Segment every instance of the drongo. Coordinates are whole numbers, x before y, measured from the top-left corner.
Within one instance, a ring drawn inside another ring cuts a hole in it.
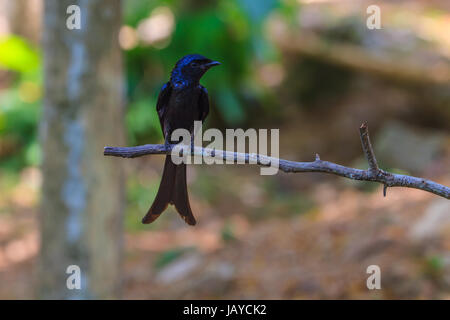
[[[179,142],[171,139],[172,132],[180,128],[188,130],[193,138],[194,133],[194,121],[204,121],[208,114],[209,110],[208,92],[199,82],[200,79],[208,69],[221,64],[198,54],[191,54],[185,56],[178,61],[172,71],[170,79],[162,88],[159,94],[156,107],[165,141],[166,147],[170,144]],[[195,225],[196,221],[192,213],[188,197],[186,178],[186,163],[177,164],[173,163],[170,155],[166,155],[162,179],[155,199],[151,207],[141,222],[147,224],[156,220],[169,204],[173,204],[177,211],[187,224],[191,225]]]

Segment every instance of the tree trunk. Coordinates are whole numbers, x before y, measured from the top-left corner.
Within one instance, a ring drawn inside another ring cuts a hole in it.
[[[42,165],[43,183],[41,206],[41,247],[38,271],[38,297],[46,299],[100,299],[117,297],[120,289],[123,195],[122,170],[118,161],[104,158],[102,152],[105,145],[123,143],[123,100],[121,53],[118,43],[118,33],[121,22],[121,0],[46,0],[44,5],[43,34],[45,96],[40,131],[43,159]],[[65,20],[71,15],[65,12],[70,5],[78,5],[81,10],[81,29],[68,30]],[[81,289],[69,289],[65,283],[70,275],[65,272],[70,265],[79,266],[81,271]]]
[[[41,17],[39,13],[42,11],[42,0],[6,0],[4,8],[7,13],[8,21],[11,33],[24,37],[34,45],[38,44],[39,40],[39,32],[41,29]]]

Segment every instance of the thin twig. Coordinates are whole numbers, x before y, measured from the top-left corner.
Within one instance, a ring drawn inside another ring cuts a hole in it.
[[[361,141],[364,154],[369,164],[369,169],[375,172],[377,172],[379,169],[375,155],[370,141],[367,122],[365,122],[359,127]]]
[[[317,153],[315,161],[309,162],[297,162],[275,158],[257,154],[252,154],[242,153],[199,147],[195,147],[191,150],[191,154],[195,156],[221,159],[227,162],[256,164],[262,166],[269,166],[273,163],[277,163],[280,170],[287,173],[314,172],[328,173],[354,180],[378,182],[384,185],[383,192],[385,196],[387,187],[405,187],[418,189],[432,193],[450,200],[450,188],[441,184],[429,180],[416,177],[387,172],[379,168],[370,142],[367,124],[363,123],[360,128],[360,135],[364,153],[369,163],[369,169],[364,170],[347,167],[328,161],[322,161]],[[164,145],[160,144],[149,144],[145,145],[132,147],[104,147],[104,156],[111,156],[127,158],[133,158],[153,154],[170,154],[173,147],[173,145],[168,148]],[[181,148],[189,152],[190,146],[183,146]]]

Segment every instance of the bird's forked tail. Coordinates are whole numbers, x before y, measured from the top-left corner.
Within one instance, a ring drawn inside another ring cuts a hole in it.
[[[143,224],[149,224],[156,220],[167,207],[169,204],[173,204],[177,211],[187,224],[195,226],[196,222],[191,210],[187,192],[186,173],[186,164],[182,163],[177,165],[172,162],[170,155],[167,155],[165,161],[163,173],[160,185],[155,199],[150,209],[142,220]]]

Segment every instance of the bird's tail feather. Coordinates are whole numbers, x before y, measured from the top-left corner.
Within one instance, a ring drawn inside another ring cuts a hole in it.
[[[160,185],[155,199],[150,209],[142,221],[144,224],[148,224],[156,220],[167,207],[170,204],[174,204],[177,211],[187,224],[195,226],[196,222],[191,210],[187,192],[186,173],[186,164],[181,164],[177,165],[172,162],[170,155],[168,155],[165,160],[164,169]]]
[[[186,174],[186,164],[181,164],[176,166],[175,182],[173,190],[172,199],[173,204],[174,204],[177,211],[187,224],[191,225],[195,225],[196,221],[194,217],[190,206],[187,189]]]

